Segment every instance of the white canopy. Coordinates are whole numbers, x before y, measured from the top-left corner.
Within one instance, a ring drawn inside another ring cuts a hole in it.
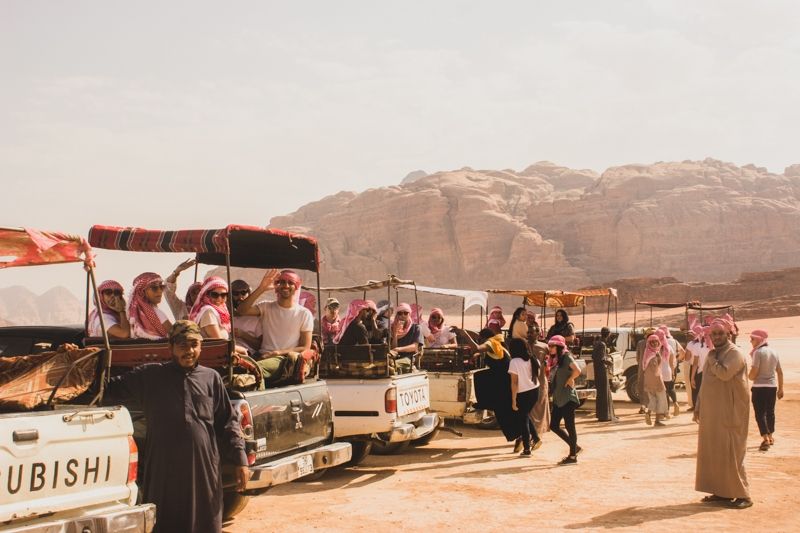
[[[408,284],[401,284],[396,287],[411,290],[416,290],[419,292],[458,297],[464,299],[464,310],[468,309],[473,306],[479,306],[484,310],[487,308],[488,298],[487,292],[466,290],[450,289],[430,287]]]

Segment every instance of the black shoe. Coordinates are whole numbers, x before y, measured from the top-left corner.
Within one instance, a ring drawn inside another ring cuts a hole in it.
[[[577,456],[579,454],[583,451],[582,447],[578,446],[577,445],[575,455]]]
[[[529,450],[524,450],[520,453],[520,457],[530,457],[532,454],[531,450],[527,449]]]
[[[730,508],[739,509],[745,509],[754,505],[751,499],[745,498],[735,498],[728,504]]]
[[[577,457],[575,456],[566,456],[560,461],[559,461],[558,465],[566,465],[577,464]]]

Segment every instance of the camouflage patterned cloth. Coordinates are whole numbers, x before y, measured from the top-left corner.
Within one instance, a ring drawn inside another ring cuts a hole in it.
[[[195,322],[188,320],[178,320],[171,326],[168,336],[170,343],[181,342],[190,339],[197,339],[201,340],[203,339],[200,327]]]
[[[57,384],[62,382],[53,400],[62,402],[71,400],[85,392],[94,381],[97,364],[97,354],[102,350],[94,347],[84,349],[56,352],[47,352],[43,354],[0,358],[0,410],[5,411],[31,410],[46,403]]]

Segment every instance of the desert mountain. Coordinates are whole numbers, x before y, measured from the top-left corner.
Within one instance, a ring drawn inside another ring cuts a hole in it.
[[[590,170],[574,170],[547,162],[536,163],[521,171],[463,169],[426,175],[419,171],[399,185],[358,192],[342,192],[311,203],[286,216],[273,217],[269,225],[310,234],[320,239],[324,284],[358,283],[393,273],[428,285],[467,288],[511,287],[572,289],[627,277],[674,277],[688,281],[729,281],[743,274],[799,266],[800,236],[795,229],[800,225],[800,164],[787,168],[782,176],[752,165],[739,166],[713,159],[612,167],[599,175]]]
[[[19,285],[0,289],[0,324],[5,325],[39,325],[43,324],[56,325],[81,324],[84,320],[84,304],[77,299],[69,290],[63,287],[55,287],[38,296],[26,288]]]

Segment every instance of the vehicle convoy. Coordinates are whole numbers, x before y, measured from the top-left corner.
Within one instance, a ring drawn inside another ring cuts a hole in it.
[[[393,363],[394,355],[386,343],[350,346],[330,344],[324,346],[321,364],[321,375],[327,382],[331,397],[335,439],[352,443],[353,457],[350,464],[358,464],[372,451],[379,453],[398,453],[412,444],[419,445],[426,444],[436,436],[441,420],[438,414],[431,410],[430,381],[427,373],[419,369],[419,353],[414,356],[415,365],[410,372],[402,373],[396,370]],[[325,293],[364,294],[368,291],[386,289],[390,297],[392,287],[414,283],[389,276],[386,280],[370,282],[365,285],[318,289]]]
[[[240,418],[251,475],[243,494],[236,492],[232,467],[223,466],[225,517],[229,518],[242,510],[251,496],[262,493],[272,486],[302,478],[317,477],[327,469],[348,462],[351,458],[351,445],[346,442],[334,442],[334,424],[328,385],[318,378],[319,353],[311,351],[298,355],[291,376],[282,382],[266,385],[258,366],[250,357],[233,358],[236,340],[233,326],[230,340],[208,339],[204,341],[199,364],[216,369],[223,375],[231,401]],[[230,267],[257,268],[290,268],[318,273],[319,259],[316,239],[278,230],[246,226],[230,225],[222,229],[167,231],[99,226],[91,227],[88,241],[96,248],[137,252],[184,252],[194,253],[198,264],[225,266],[230,283]],[[166,340],[129,339],[110,342],[113,352],[110,368],[113,374],[118,375],[144,363],[170,361],[171,353]],[[144,425],[140,411],[130,406],[136,425],[136,440],[144,439]],[[89,338],[86,342],[90,347],[99,339]],[[231,311],[231,319],[235,323],[236,318]]]
[[[138,458],[131,417],[127,409],[121,406],[99,407],[103,392],[87,398],[85,392],[105,379],[110,352],[107,344],[88,350],[56,350],[61,344],[81,341],[82,328],[2,327],[0,331],[0,530],[15,532],[108,531],[132,533],[152,532],[155,520],[155,505],[136,504],[138,491],[136,481]],[[81,237],[28,229],[0,228],[0,268],[74,262],[83,262],[88,273],[91,289],[95,291],[93,255],[90,246]]]

